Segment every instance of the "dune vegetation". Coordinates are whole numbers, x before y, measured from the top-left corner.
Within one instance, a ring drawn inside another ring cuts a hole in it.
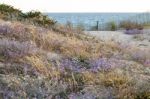
[[[47,16],[43,15],[39,12],[35,12],[23,13],[19,10],[7,5],[1,4],[0,7],[0,71],[0,98],[3,99],[150,99],[150,49],[143,49],[132,46],[124,45],[111,41],[108,42],[102,41],[96,38],[77,31],[62,25],[63,26],[58,26],[54,20],[48,18]]]

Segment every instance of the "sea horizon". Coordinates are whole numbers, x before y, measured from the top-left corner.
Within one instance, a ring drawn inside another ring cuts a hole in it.
[[[128,19],[141,22],[139,16],[143,14],[144,13],[115,13],[113,12],[107,13],[101,12],[103,13],[46,13],[49,17],[55,20],[57,20],[57,23],[63,24],[67,24],[67,22],[73,23],[71,24],[74,26],[82,25],[85,26],[86,29],[90,29],[88,28],[95,26],[97,23],[97,21],[100,26],[105,26],[105,24],[112,21],[116,23],[117,24],[119,24],[119,22],[124,20],[128,20]]]

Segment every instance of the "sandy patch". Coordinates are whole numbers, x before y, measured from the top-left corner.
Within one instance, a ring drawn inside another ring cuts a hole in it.
[[[112,40],[116,42],[118,42],[124,44],[128,44],[132,46],[133,45],[137,47],[148,48],[150,48],[150,42],[149,41],[145,39],[145,40],[140,41],[133,39],[133,36],[135,35],[131,35],[125,34],[121,31],[85,31],[85,34],[91,35],[101,39],[101,40],[106,41],[112,41]]]

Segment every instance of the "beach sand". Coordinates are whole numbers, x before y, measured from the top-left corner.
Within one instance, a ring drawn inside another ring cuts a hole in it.
[[[113,41],[123,44],[134,46],[141,48],[149,48],[150,50],[150,41],[147,39],[142,40],[138,40],[134,39],[134,36],[136,35],[132,35],[126,34],[122,31],[85,31],[85,35],[86,34],[97,37],[98,38],[104,41]],[[135,34],[137,35],[144,36],[144,33],[143,35],[139,34]]]

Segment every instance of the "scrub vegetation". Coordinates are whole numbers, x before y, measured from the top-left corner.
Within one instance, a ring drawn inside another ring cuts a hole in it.
[[[0,7],[0,71],[0,98],[5,99],[150,99],[150,49],[144,49],[138,48],[133,46],[125,45],[111,41],[108,42],[102,41],[94,37],[86,35],[87,34],[77,32],[69,27],[62,26],[58,25],[55,21],[42,14],[39,12],[33,12],[23,13],[19,10],[7,5],[1,4]],[[114,31],[115,28],[114,23],[111,23],[111,27]]]

